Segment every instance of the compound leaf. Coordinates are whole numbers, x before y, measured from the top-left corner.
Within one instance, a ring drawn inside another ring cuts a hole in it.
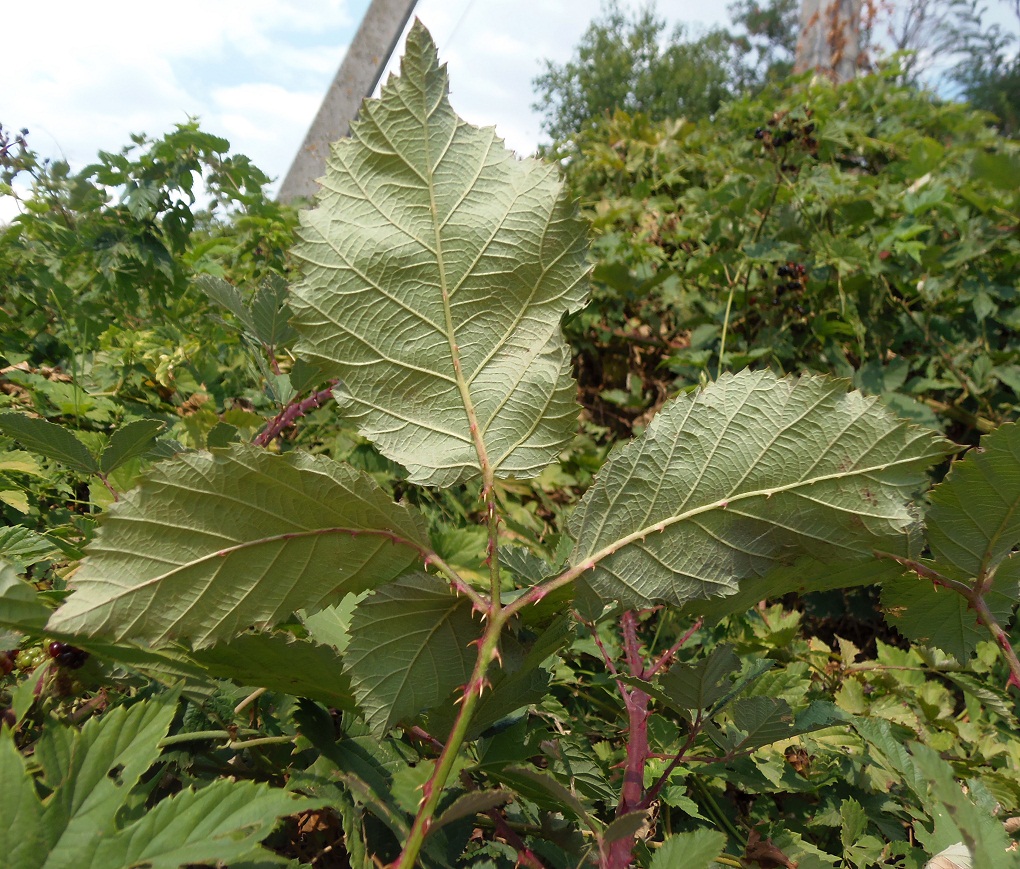
[[[935,433],[892,418],[876,399],[846,391],[842,382],[814,377],[780,379],[766,370],[723,377],[697,393],[677,399],[660,412],[645,434],[611,456],[572,517],[571,532],[577,544],[571,560],[574,567],[593,568],[583,577],[599,595],[637,608],[662,603],[681,605],[693,600],[735,594],[747,580],[758,580],[806,555],[824,562],[864,560],[874,548],[900,548],[914,520],[908,500],[923,485],[925,468],[950,450],[950,444]]]
[[[703,828],[691,832],[676,834],[667,838],[656,852],[650,865],[650,869],[672,869],[681,865],[687,869],[709,869],[714,863],[714,859],[724,852],[727,840],[725,834],[711,829]]]
[[[428,32],[418,22],[409,33],[400,78],[390,78],[378,100],[365,101],[350,138],[333,146],[317,208],[303,214],[297,255],[304,260],[303,280],[293,288],[290,303],[299,335],[298,352],[344,383],[334,392],[349,419],[388,457],[406,466],[414,483],[449,486],[478,474],[482,470],[474,436],[483,444],[489,465],[498,477],[535,475],[554,460],[575,430],[578,411],[567,346],[559,328],[562,316],[583,306],[587,297],[586,232],[562,190],[554,168],[514,156],[490,128],[475,128],[457,117],[448,100],[448,79]]]
[[[351,622],[350,639],[345,658],[355,694],[373,731],[381,735],[402,718],[419,713],[444,699],[458,686],[466,683],[475,660],[474,647],[468,645],[480,635],[479,625],[471,619],[471,603],[465,598],[453,596],[439,580],[424,574],[410,574],[381,588],[357,605]]]
[[[186,640],[198,649],[232,637],[251,627],[269,627],[301,609],[313,610],[339,600],[347,593],[370,589],[405,573],[427,545],[426,529],[409,507],[393,503],[369,476],[326,458],[295,453],[279,456],[254,447],[238,445],[222,451],[185,453],[155,467],[143,484],[111,507],[74,580],[75,592],[50,620],[52,631],[160,644],[172,639]]]
[[[177,694],[172,692],[156,700],[111,710],[100,718],[90,719],[79,733],[70,729],[48,728],[36,746],[35,759],[42,767],[45,784],[54,790],[42,814],[43,835],[47,841],[48,856],[45,862],[47,868],[90,865],[103,835],[113,830],[115,817],[130,791],[160,754],[159,740],[166,735],[176,710]]]
[[[136,821],[103,842],[92,865],[96,867],[129,866],[145,866],[154,869],[176,869],[180,866],[214,862],[222,865],[249,854],[270,831],[277,818],[322,805],[322,800],[301,799],[286,791],[263,784],[220,779],[198,791],[187,790],[163,800]]]
[[[71,431],[55,423],[14,412],[0,413],[0,431],[18,441],[25,447],[35,453],[60,462],[75,470],[87,474],[99,473],[100,466],[83,442],[76,437]]]

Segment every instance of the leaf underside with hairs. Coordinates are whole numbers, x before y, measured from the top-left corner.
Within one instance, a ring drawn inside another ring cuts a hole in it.
[[[440,580],[424,574],[410,574],[378,590],[359,604],[353,615],[345,659],[355,695],[364,712],[367,723],[380,736],[402,718],[415,714],[442,701],[458,686],[467,683],[475,657],[475,648],[471,644],[479,635],[478,624],[472,619],[470,602],[465,598],[454,596]]]
[[[74,592],[48,624],[53,631],[156,644],[179,639],[198,649],[228,639],[252,627],[269,627],[301,609],[312,611],[339,601],[345,594],[375,588],[404,573],[418,560],[428,538],[422,522],[406,505],[395,504],[367,475],[326,458],[293,453],[281,457],[251,446],[236,446],[222,451],[186,453],[156,466],[142,485],[112,506],[73,581]]]
[[[387,456],[407,467],[412,482],[448,487],[480,473],[480,461],[471,430],[474,423],[496,477],[535,475],[554,460],[575,431],[578,413],[568,347],[559,328],[563,315],[583,307],[587,298],[586,232],[563,193],[555,169],[532,159],[518,160],[490,128],[474,128],[457,117],[448,101],[448,80],[431,38],[419,22],[410,31],[399,78],[390,78],[378,100],[365,101],[350,138],[333,145],[316,208],[303,214],[297,255],[303,260],[303,280],[293,287],[290,303],[299,337],[297,352],[343,382],[335,394],[347,417]]]
[[[813,377],[779,379],[767,370],[727,375],[697,393],[677,399],[662,410],[643,435],[610,457],[572,518],[571,531],[577,543],[571,562],[576,566],[593,565],[583,578],[600,596],[638,607],[664,603],[677,605],[752,589],[772,572],[807,556],[825,564],[866,559],[874,548],[901,549],[914,520],[909,501],[925,481],[925,468],[952,450],[949,442],[930,431],[895,419],[874,399],[846,390],[842,382]]]

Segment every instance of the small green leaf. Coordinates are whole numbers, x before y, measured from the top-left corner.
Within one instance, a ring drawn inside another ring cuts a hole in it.
[[[19,578],[14,567],[7,563],[0,561],[0,625],[16,630],[32,632],[41,630],[52,612],[39,599],[37,592],[26,582]]]
[[[643,811],[630,813],[617,818],[607,826],[602,835],[603,842],[608,843],[621,839],[632,839],[648,820],[648,813]]]
[[[5,560],[18,568],[23,569],[39,561],[59,554],[60,550],[57,546],[45,537],[23,526],[6,526],[0,528],[0,559]]]
[[[164,423],[157,420],[144,419],[134,421],[116,430],[111,436],[108,444],[102,454],[100,461],[102,473],[108,474],[129,460],[145,453],[151,448],[157,436],[165,427]]]
[[[710,869],[716,857],[723,853],[726,846],[726,834],[714,830],[703,828],[692,832],[676,834],[668,837],[656,851],[650,865],[650,869],[676,869],[681,866],[685,869]]]
[[[840,807],[841,829],[841,840],[844,850],[850,850],[853,846],[864,834],[867,828],[868,822],[867,816],[862,806],[855,799],[844,799]]]
[[[498,790],[472,791],[461,795],[435,819],[429,830],[433,830],[463,818],[469,818],[505,804],[513,797],[509,792]]]
[[[288,283],[281,275],[271,274],[262,283],[252,299],[250,307],[251,322],[256,336],[266,347],[275,347],[292,339],[295,333],[289,322],[292,313],[287,305]]]
[[[0,413],[0,431],[17,440],[29,450],[62,463],[73,469],[86,474],[94,474],[100,471],[100,465],[84,444],[69,430],[55,423],[13,412]]]
[[[707,657],[692,664],[676,664],[658,680],[661,689],[675,708],[686,710],[706,710],[717,700],[726,694],[733,684],[731,676],[740,671],[741,662],[731,647],[720,644]]]
[[[358,604],[351,621],[351,639],[346,652],[346,666],[358,701],[372,730],[380,736],[402,718],[415,715],[445,699],[456,687],[467,682],[476,657],[473,642],[480,634],[480,627],[472,618],[470,600],[452,594],[439,579],[423,574],[410,574],[379,589]]]

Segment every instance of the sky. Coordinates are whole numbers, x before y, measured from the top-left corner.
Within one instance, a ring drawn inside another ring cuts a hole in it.
[[[29,144],[43,156],[66,159],[76,169],[92,161],[99,150],[120,150],[133,132],[157,136],[195,115],[206,130],[229,139],[234,151],[246,154],[270,176],[283,178],[360,22],[369,0],[179,0],[161,4],[124,0],[37,0],[4,4],[4,31],[21,37],[4,41],[4,72],[0,95],[0,124],[11,130],[29,128]],[[521,154],[532,153],[540,139],[540,114],[532,109],[532,79],[544,70],[543,61],[565,62],[587,26],[602,8],[599,0],[418,0],[415,13],[429,28],[450,71],[452,105],[468,122],[495,126],[509,146]],[[682,23],[693,33],[727,22],[727,0],[657,0],[656,10],[671,26]],[[14,200],[0,196],[0,223],[18,212]],[[619,0],[624,9],[641,9],[645,0]],[[993,7],[1007,0],[990,0]]]
[[[32,3],[4,3],[4,30],[32,37],[5,40],[3,84],[0,88],[0,123],[8,130],[28,129],[30,146],[44,156],[65,159],[75,168],[89,164],[100,150],[120,150],[133,132],[157,136],[195,115],[205,130],[229,139],[233,150],[246,154],[271,177],[283,179],[368,5],[368,0],[176,0],[172,3],[140,3],[136,0],[38,0]],[[532,110],[532,79],[544,69],[543,58],[563,63],[602,4],[593,0],[419,0],[415,12],[431,31],[451,76],[451,102],[460,115],[474,124],[494,124],[509,146],[523,154],[533,152],[540,137],[540,115]],[[725,4],[692,0],[657,0],[658,13],[669,22],[704,28],[725,21]],[[0,197],[0,222],[18,213],[12,199]],[[641,0],[621,0],[623,8],[640,8]]]

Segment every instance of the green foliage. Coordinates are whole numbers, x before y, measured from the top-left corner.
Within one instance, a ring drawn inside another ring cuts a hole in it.
[[[595,307],[587,308],[586,229],[550,168],[510,156],[496,139],[455,116],[433,42],[420,24],[412,28],[402,69],[332,153],[323,195],[303,219],[294,274],[283,257],[229,262],[193,233],[172,253],[192,306],[169,314],[182,339],[149,371],[119,369],[134,321],[108,323],[97,346],[55,319],[27,358],[5,367],[1,490],[25,496],[16,529],[0,535],[0,675],[2,807],[26,835],[3,842],[26,865],[124,865],[316,865],[456,867],[889,866],[912,869],[957,843],[981,866],[1017,866],[1002,819],[1020,813],[1020,743],[1015,736],[1020,664],[1013,651],[1016,426],[995,426],[1011,413],[1011,236],[1013,152],[975,118],[874,78],[837,90],[814,84],[781,99],[813,101],[776,117],[773,103],[744,101],[721,110],[717,128],[616,118],[608,145],[593,131],[567,169],[596,219]],[[881,583],[895,619],[928,645],[912,647],[893,631],[845,618],[842,589]],[[597,385],[635,439],[612,449],[589,415],[578,433],[572,349],[586,398]],[[761,293],[782,267],[785,290],[819,313],[750,318],[742,294]],[[899,335],[868,289],[885,280],[898,307],[960,343]],[[958,461],[925,503],[926,471],[955,449],[934,427],[933,411],[980,446]],[[835,616],[766,601],[824,589],[838,599]],[[628,337],[627,379],[592,378],[593,365],[610,365],[617,335]],[[755,358],[780,369],[725,373]],[[968,353],[987,355],[987,392]],[[237,223],[211,221],[209,233],[246,233]],[[157,302],[143,295],[133,316],[151,316]],[[942,290],[929,300],[916,269]],[[869,398],[825,369],[854,376]],[[98,388],[115,368],[124,382]]]
[[[612,421],[618,429],[654,410],[664,393],[749,363],[781,370],[835,372],[886,401],[896,412],[970,441],[1010,417],[1018,403],[1015,271],[1017,253],[1016,146],[987,127],[987,117],[895,83],[894,71],[834,87],[823,81],[796,81],[779,97],[766,96],[729,103],[708,123],[650,122],[640,116],[617,115],[568,167],[571,183],[596,224],[594,297],[599,307],[574,319],[568,333],[584,350],[581,379],[598,421]],[[626,384],[635,397],[622,412],[597,395]],[[640,355],[627,350],[630,337],[641,341]]]
[[[9,822],[4,829],[5,863],[13,869],[134,866],[141,864],[172,869],[183,864],[257,856],[258,842],[275,824],[277,817],[316,805],[311,799],[296,799],[293,794],[248,782],[218,781],[199,791],[188,790],[161,801],[141,816],[138,812],[137,793],[149,789],[139,780],[160,754],[159,740],[165,735],[176,710],[176,692],[158,699],[118,708],[87,722],[80,732],[56,724],[48,728],[36,744],[34,758],[41,772],[38,782],[47,795],[41,800],[35,778],[29,774],[10,734],[0,735],[0,764],[5,782],[3,800]]]
[[[731,95],[728,34],[715,30],[691,41],[679,25],[668,40],[663,38],[665,24],[648,5],[628,19],[615,0],[610,0],[603,6],[603,16],[590,24],[570,61],[561,66],[546,60],[546,71],[533,81],[538,98],[533,108],[544,113],[543,130],[556,143],[564,143],[612,111],[643,112],[656,119],[680,116],[694,118],[708,117]]]

